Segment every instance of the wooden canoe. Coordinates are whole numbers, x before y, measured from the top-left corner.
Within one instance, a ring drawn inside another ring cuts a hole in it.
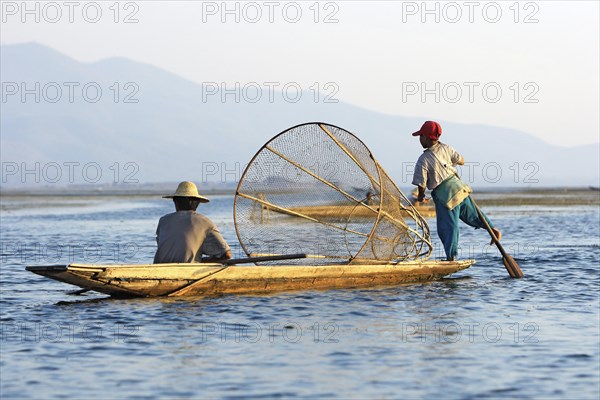
[[[28,266],[27,270],[46,277],[116,297],[198,296],[210,296],[224,294],[236,294],[267,293],[294,290],[329,289],[382,286],[431,281],[467,268],[474,264],[475,260],[448,261],[421,260],[402,262],[397,264],[302,266],[292,265],[270,266],[228,266],[220,264],[173,264],[117,265],[76,264],[47,266]]]
[[[289,207],[289,215],[295,215],[298,213],[306,216],[312,218],[328,220],[346,220],[351,217],[354,218],[372,218],[377,216],[377,214],[371,210],[365,207],[358,207],[354,205],[320,205],[316,206]],[[414,208],[425,218],[429,218],[435,216],[435,208],[427,205],[424,206],[419,203]],[[288,214],[285,210],[279,209],[271,209],[265,205],[265,210],[281,214]],[[408,213],[403,213],[403,216],[408,216]]]

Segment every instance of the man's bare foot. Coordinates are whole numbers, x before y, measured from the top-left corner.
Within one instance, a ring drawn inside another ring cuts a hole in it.
[[[491,228],[492,231],[498,242],[500,240],[502,236],[501,232],[496,228]],[[490,243],[490,245],[492,245],[494,244],[494,240],[492,239]]]

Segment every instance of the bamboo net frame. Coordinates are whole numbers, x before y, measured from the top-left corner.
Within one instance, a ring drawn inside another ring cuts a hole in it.
[[[309,254],[309,259],[291,260],[290,264],[311,263],[315,265],[349,263],[393,263],[415,259],[427,259],[432,251],[429,227],[424,219],[379,164],[364,143],[353,134],[339,127],[323,123],[306,123],[285,130],[263,145],[247,166],[239,182],[234,203],[234,222],[239,241],[246,254],[278,254],[301,253]]]

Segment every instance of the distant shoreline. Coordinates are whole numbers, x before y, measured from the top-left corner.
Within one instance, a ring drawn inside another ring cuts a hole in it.
[[[474,188],[474,196],[480,205],[485,206],[575,206],[579,205],[594,206],[600,206],[600,190],[590,187],[520,188],[513,187],[497,188]],[[160,198],[168,192],[163,189],[153,188],[142,188],[138,190],[114,189],[94,190],[77,187],[79,188],[43,189],[0,189],[0,198],[15,200],[22,198],[105,198],[142,198],[155,197]],[[207,196],[235,196],[235,189],[225,188],[212,188],[201,192]],[[410,192],[405,189],[404,194],[409,196]]]

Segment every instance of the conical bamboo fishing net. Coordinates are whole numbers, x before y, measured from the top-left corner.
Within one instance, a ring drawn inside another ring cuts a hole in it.
[[[430,257],[432,249],[428,225],[377,162],[363,142],[351,133],[339,127],[321,123],[309,123],[293,127],[277,135],[262,147],[247,166],[238,185],[234,207],[235,228],[240,242],[247,256],[306,253],[310,259],[290,260],[285,264],[310,264],[314,265],[338,263],[364,264],[398,262],[405,260]]]

